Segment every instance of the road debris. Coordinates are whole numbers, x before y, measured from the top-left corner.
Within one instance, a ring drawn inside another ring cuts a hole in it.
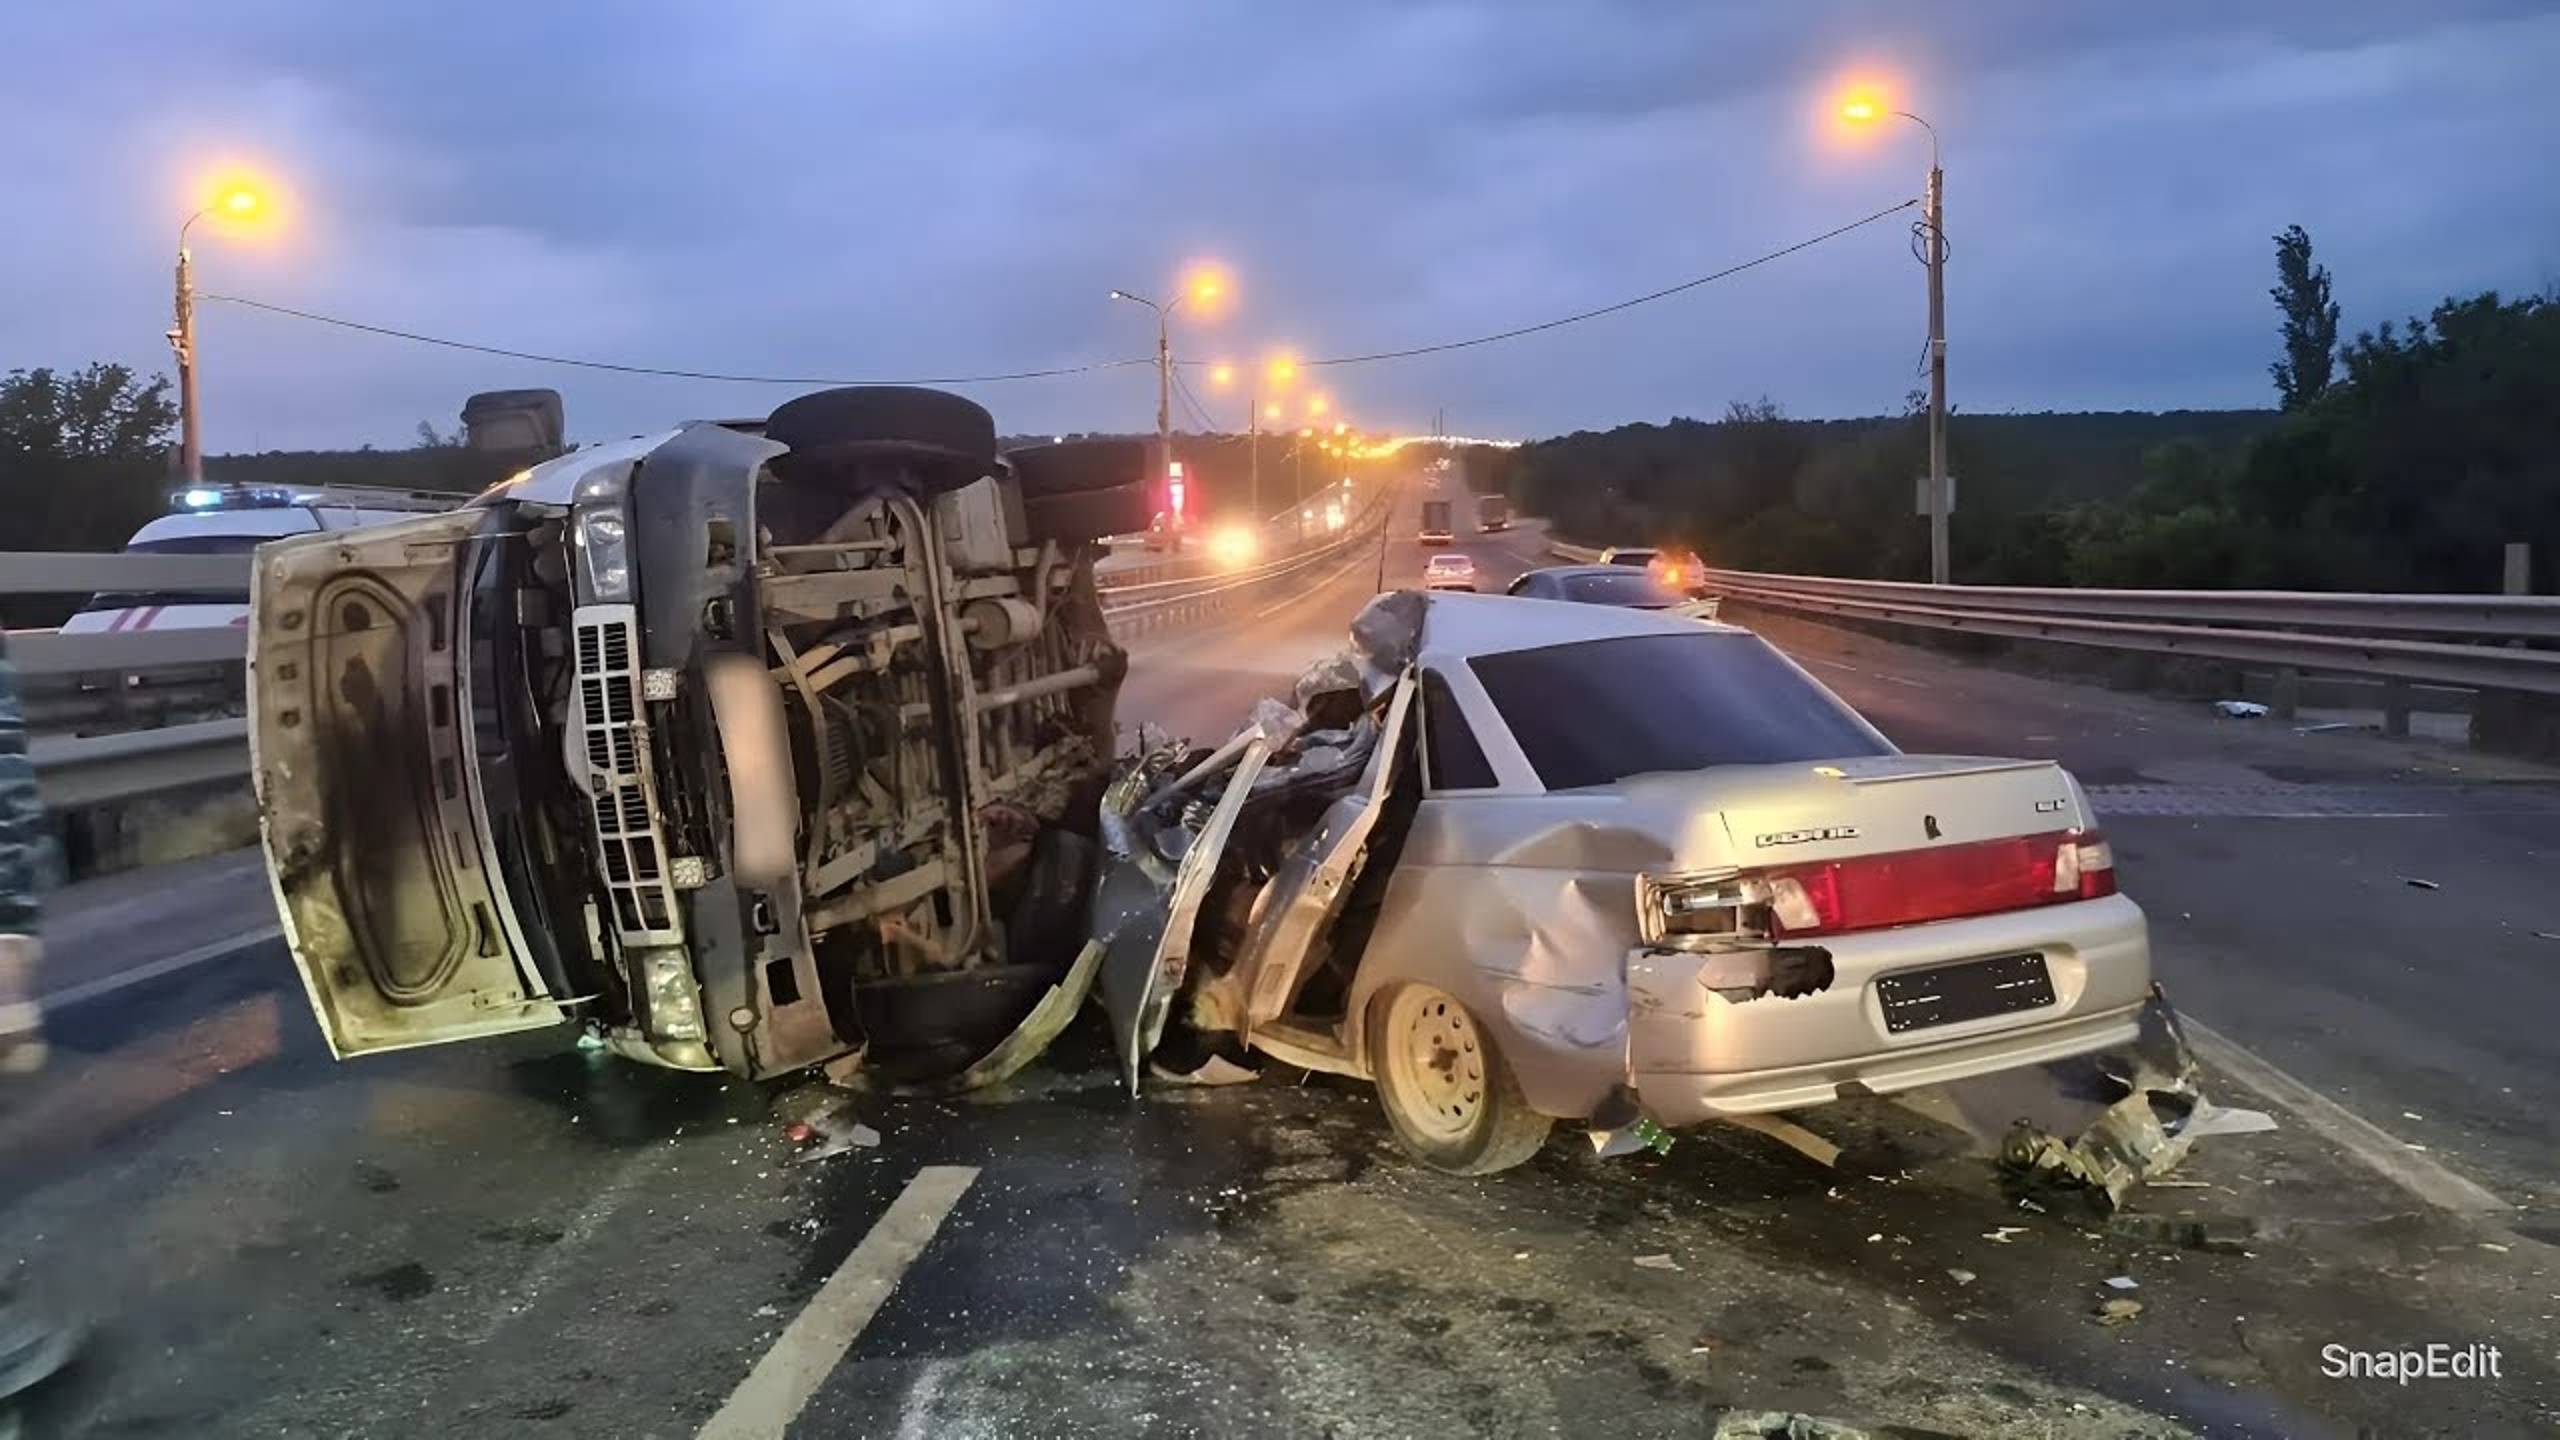
[[[2102,1214],[2116,1209],[2135,1186],[2150,1176],[2171,1170],[2186,1157],[2188,1140],[2171,1134],[2152,1106],[2153,1091],[2137,1091],[2112,1106],[2074,1141],[2069,1143],[2025,1120],[2014,1121],[2002,1145],[1999,1165],[2013,1187],[2040,1189],[2049,1194],[2083,1196]]]
[[[2259,1237],[2254,1222],[2243,1217],[2181,1217],[2120,1213],[2108,1218],[2107,1233],[2113,1236],[2211,1253],[2246,1254],[2250,1242]]]
[[[1633,1262],[1637,1267],[1656,1270],[1680,1271],[1682,1267],[1667,1253],[1657,1253],[1635,1256]]]
[[[2156,983],[2141,1013],[2138,1035],[2133,1045],[2099,1058],[2099,1071],[2126,1093],[2070,1142],[2025,1120],[2014,1121],[2000,1148],[1999,1168],[2022,1209],[2039,1209],[2032,1196],[2079,1198],[2101,1215],[2120,1209],[2130,1191],[2177,1168],[2195,1140],[2211,1136],[2264,1132],[2278,1127],[2266,1112],[2213,1105],[2200,1092],[2195,1058],[2175,1013]]]
[[[2400,878],[2405,885],[2418,889],[2432,891],[2441,889],[2441,885],[2433,880],[2416,877],[2409,877],[2405,876]]]
[[[1630,1124],[1611,1128],[1596,1128],[1587,1132],[1597,1158],[1613,1158],[1645,1150],[1667,1155],[1674,1142],[1672,1136],[1650,1118],[1640,1117]]]
[[[2214,708],[2222,717],[2240,719],[2263,718],[2269,714],[2269,708],[2263,704],[2241,700],[2226,699],[2214,702]]]
[[[1945,1273],[1959,1286],[1965,1286],[1971,1284],[1977,1277],[1975,1272],[1961,1268],[1949,1268]]]
[[[791,1164],[803,1165],[834,1157],[852,1150],[877,1148],[883,1141],[880,1132],[857,1119],[850,1105],[840,1105],[811,1114],[805,1121],[795,1122],[785,1127],[785,1135],[795,1143],[808,1146],[792,1158]]]
[[[1868,1432],[1842,1422],[1793,1412],[1757,1412],[1727,1411],[1720,1419],[1708,1440],[1867,1440]]]
[[[2129,1275],[2118,1275],[2107,1278],[2103,1283],[2113,1290],[2130,1290],[2139,1288],[2139,1282]]]
[[[1984,1232],[1982,1238],[1998,1243],[2006,1244],[2013,1235],[2026,1233],[2027,1227],[2002,1225],[1989,1232]]]
[[[1773,1114],[1747,1114],[1729,1117],[1727,1122],[1737,1127],[1755,1131],[1776,1140],[1826,1168],[1836,1167],[1842,1148],[1794,1121]]]
[[[2496,1253],[2509,1253],[2510,1247],[2501,1243],[2483,1241],[2479,1243],[2479,1248]]]
[[[2141,1301],[2125,1298],[2110,1298],[2100,1302],[2094,1313],[2098,1324],[2109,1327],[2116,1327],[2130,1322],[2143,1312],[2144,1307]]]
[[[1150,1074],[1158,1080],[1185,1085],[1214,1087],[1250,1083],[1259,1078],[1258,1072],[1213,1052],[1197,1067],[1186,1073],[1178,1073],[1161,1064],[1150,1063]]]
[[[2266,1111],[2220,1106],[2199,1096],[2193,1110],[2177,1133],[2189,1140],[2219,1136],[2270,1132],[2279,1128],[2275,1119]]]

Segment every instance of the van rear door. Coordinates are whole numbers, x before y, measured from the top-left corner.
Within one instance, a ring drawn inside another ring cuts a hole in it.
[[[435,514],[356,531],[312,534],[261,548],[251,583],[250,744],[263,844],[287,939],[323,1032],[339,1058],[559,1024],[568,1014],[528,960],[516,916],[496,872],[470,733],[469,578],[487,511]]]

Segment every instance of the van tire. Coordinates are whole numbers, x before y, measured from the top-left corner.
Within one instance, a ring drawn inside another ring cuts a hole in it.
[[[1132,483],[1115,488],[1028,496],[1024,500],[1025,533],[1032,544],[1052,541],[1069,548],[1113,536],[1143,532],[1152,518],[1144,486]]]
[[[782,474],[870,462],[906,463],[948,484],[963,484],[993,470],[997,454],[995,425],[988,411],[962,396],[927,388],[903,386],[853,386],[820,391],[788,401],[772,411],[765,424],[765,437],[791,448],[776,464]]]
[[[1148,469],[1147,444],[1138,440],[1098,439],[1030,446],[1007,452],[1006,457],[1026,500],[1040,497],[1113,490],[1128,486],[1144,492]]]

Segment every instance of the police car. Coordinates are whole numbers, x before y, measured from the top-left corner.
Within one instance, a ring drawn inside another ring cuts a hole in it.
[[[191,487],[172,496],[172,512],[144,524],[124,547],[128,554],[247,554],[263,543],[289,535],[354,529],[456,508],[469,496],[371,486],[255,486],[230,484]],[[60,627],[61,634],[123,633],[248,626],[247,570],[244,563],[239,592],[110,592],[98,594]]]

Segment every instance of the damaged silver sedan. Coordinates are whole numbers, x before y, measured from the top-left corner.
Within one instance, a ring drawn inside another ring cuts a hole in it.
[[[1787,1110],[2058,1060],[2130,1042],[2151,981],[2143,912],[2116,891],[2111,856],[2078,783],[2052,762],[1904,754],[1789,659],[1744,629],[1641,611],[1515,598],[1406,591],[1380,597],[1354,623],[1351,649],[1305,674],[1287,703],[1268,700],[1228,743],[1202,754],[1150,737],[1103,798],[1104,871],[1095,901],[1104,998],[1131,1088],[1175,1016],[1208,1041],[1374,1082],[1396,1137],[1417,1159],[1455,1173],[1487,1173],[1524,1162],[1560,1119],[1609,1130]]]

